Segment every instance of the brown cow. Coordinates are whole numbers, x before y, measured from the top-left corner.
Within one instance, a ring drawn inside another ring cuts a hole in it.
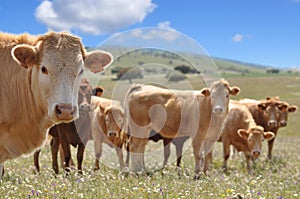
[[[91,123],[89,114],[88,114],[91,110],[91,96],[94,95],[101,96],[103,92],[103,88],[99,87],[92,89],[92,87],[87,79],[82,79],[80,85],[78,99],[78,103],[80,115],[78,119],[70,123],[64,123],[53,126],[49,131],[49,133],[52,137],[51,143],[52,161],[52,167],[56,174],[59,172],[57,160],[57,155],[60,145],[62,150],[61,157],[65,170],[69,172],[70,161],[72,163],[70,146],[77,147],[77,159],[78,171],[82,173],[82,166],[83,156],[85,148],[87,141],[92,139],[91,135],[90,130]],[[38,158],[40,151],[39,149],[34,155],[34,164],[38,172],[39,168]]]
[[[90,113],[91,117],[92,125],[91,123],[93,142],[94,140],[95,164],[95,170],[99,170],[99,160],[102,154],[102,144],[104,143],[111,147],[115,148],[119,161],[121,171],[125,166],[123,158],[123,153],[122,148],[126,140],[126,134],[122,130],[124,117],[124,113],[123,109],[118,101],[113,100],[100,97],[92,97],[92,103],[91,101],[93,111]]]
[[[30,153],[43,144],[46,139],[47,130],[54,124],[71,121],[78,118],[78,107],[77,103],[79,84],[84,66],[94,72],[102,71],[104,67],[112,62],[112,56],[108,53],[100,51],[86,52],[79,38],[67,33],[59,33],[51,32],[44,35],[38,36],[33,36],[26,34],[16,35],[0,33],[0,77],[1,81],[0,88],[0,166],[3,167],[3,164],[6,160],[16,158],[24,154]]]
[[[140,171],[145,169],[144,162],[144,150],[148,140],[149,134],[152,129],[159,133],[166,138],[172,138],[176,137],[189,136],[193,138],[193,148],[195,160],[195,172],[197,178],[200,171],[200,151],[203,141],[207,134],[217,137],[220,131],[228,110],[229,96],[238,94],[240,88],[234,87],[230,87],[228,83],[224,79],[213,83],[210,88],[205,88],[199,91],[190,91],[170,90],[148,85],[136,85],[129,88],[125,100],[125,117],[127,121],[125,121],[125,131],[130,133],[129,147],[131,159],[131,171]]]
[[[272,152],[274,143],[278,130],[280,127],[284,127],[287,125],[288,113],[296,112],[297,108],[295,105],[291,106],[286,102],[282,101],[280,101],[279,97],[268,97],[264,100],[258,101],[257,100],[247,99],[240,100],[240,102],[247,106],[253,117],[256,123],[261,126],[266,130],[264,131],[271,131],[275,134],[274,138],[268,141],[268,158],[271,159],[272,157]]]
[[[230,145],[232,145],[239,151],[244,152],[247,164],[247,168],[249,173],[253,174],[252,164],[251,160],[259,157],[261,153],[262,143],[263,139],[269,140],[274,137],[274,132],[264,132],[263,127],[256,125],[256,124],[250,112],[247,107],[237,101],[231,100],[229,104],[229,111],[226,119],[225,120],[221,135],[219,141],[223,141],[224,162],[223,167],[226,172],[227,168],[227,161],[230,155]],[[206,173],[209,167],[212,157],[213,150],[209,150],[211,151],[206,155],[205,159],[204,172]]]

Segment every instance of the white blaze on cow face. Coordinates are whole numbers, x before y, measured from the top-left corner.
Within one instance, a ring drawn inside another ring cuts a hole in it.
[[[79,86],[84,67],[88,68],[93,72],[99,72],[103,70],[105,66],[108,66],[113,60],[110,54],[103,51],[95,51],[86,53],[81,43],[80,39],[69,34],[65,33],[50,33],[40,37],[37,41],[37,45],[33,46],[24,44],[15,46],[12,50],[12,56],[20,65],[28,69],[32,68],[31,83],[32,88],[31,89],[39,92],[33,92],[34,96],[42,105],[43,110],[48,113],[48,116],[54,123],[69,122],[79,117],[78,108],[78,96]]]
[[[251,154],[254,158],[258,158],[260,156],[262,149],[262,142],[265,140],[269,140],[273,139],[275,135],[274,134],[273,132],[264,132],[264,130],[262,127],[258,126],[257,126],[253,128],[249,128],[248,131],[244,129],[239,129],[238,131],[238,135],[244,139],[247,140],[248,147]]]
[[[236,95],[239,93],[240,89],[237,87],[230,87],[226,81],[225,80],[221,80],[219,81],[214,83],[211,87],[210,91],[212,108],[212,112],[217,115],[221,116],[225,116],[227,114],[228,110],[229,99],[229,95]]]

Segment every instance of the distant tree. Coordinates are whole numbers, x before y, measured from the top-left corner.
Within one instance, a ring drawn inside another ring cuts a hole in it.
[[[279,69],[269,68],[269,70],[268,68],[266,72],[269,73],[273,74],[277,74],[281,71]]]
[[[189,66],[183,65],[179,65],[175,67],[175,70],[182,72],[184,74],[190,73],[191,72],[191,68]]]
[[[136,79],[143,78],[143,75],[141,70],[137,68],[134,68],[128,67],[126,68],[122,68],[117,74],[117,79],[122,80],[120,79],[124,80],[128,79],[130,83],[132,83],[132,79]]]
[[[117,74],[123,67],[119,66],[115,66],[117,67],[113,67],[111,70],[112,75],[113,74]]]
[[[166,77],[168,80],[169,81],[174,82],[178,82],[183,80],[186,79],[186,76],[183,74],[179,72],[170,72],[172,73],[168,73],[166,76]]]

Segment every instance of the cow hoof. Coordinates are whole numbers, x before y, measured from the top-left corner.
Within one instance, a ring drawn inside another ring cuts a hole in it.
[[[199,174],[195,174],[194,179],[195,180],[200,180],[201,176],[201,174],[197,173]]]

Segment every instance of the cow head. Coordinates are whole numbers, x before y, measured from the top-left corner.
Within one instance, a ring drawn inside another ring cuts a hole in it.
[[[262,148],[262,142],[265,140],[269,140],[273,139],[275,135],[274,134],[273,132],[264,132],[264,130],[261,126],[257,126],[255,127],[250,128],[247,130],[243,129],[239,129],[237,132],[239,136],[247,141],[248,147],[251,153],[251,154],[254,158],[258,158],[260,156]]]
[[[280,111],[278,107],[278,103],[273,100],[269,99],[266,101],[261,101],[257,106],[260,111],[263,111],[264,116],[266,123],[267,121],[267,126],[273,128],[278,126],[278,122],[280,117]]]
[[[296,111],[297,110],[297,106],[292,105],[291,107],[288,103],[284,102],[282,102],[282,103],[278,105],[279,111],[280,109],[279,125],[281,127],[285,127],[287,125],[288,113],[291,113]]]
[[[228,82],[222,79],[221,80],[214,82],[210,88],[210,92],[212,108],[212,112],[218,115],[223,116],[227,114],[228,110],[229,99],[229,95],[237,95],[240,91],[241,90],[237,87],[230,87]]]
[[[79,38],[66,33],[57,33],[51,32],[47,34],[40,36],[37,40],[34,45],[30,45],[24,44],[15,46],[11,51],[12,56],[20,65],[28,70],[30,74],[31,90],[38,105],[47,113],[49,117],[54,123],[69,122],[79,117],[78,108],[78,95],[80,80],[84,70],[84,67],[94,72],[99,72],[103,70],[105,66],[109,65],[112,61],[112,57],[109,53],[101,51],[86,52]]]
[[[113,104],[110,106],[106,107],[104,111],[106,127],[107,129],[107,136],[110,137],[119,137],[122,130],[124,119],[124,114],[123,110],[120,105],[121,104]]]

